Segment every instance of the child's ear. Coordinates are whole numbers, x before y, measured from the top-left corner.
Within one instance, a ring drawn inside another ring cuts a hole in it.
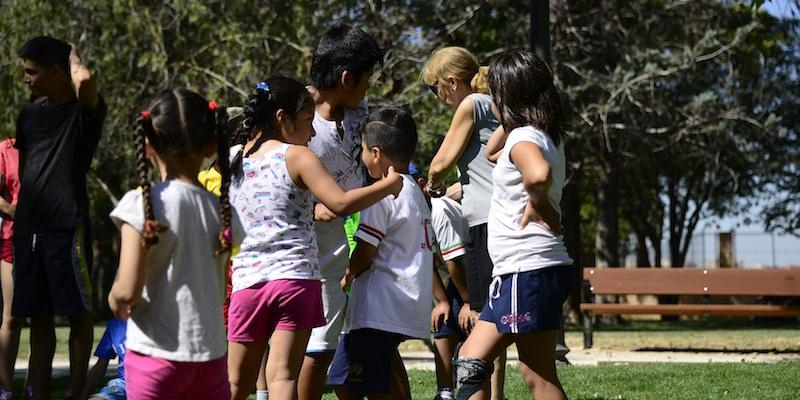
[[[355,79],[355,75],[352,71],[348,70],[344,70],[340,77],[340,83],[344,89],[351,89],[356,86],[357,82]]]

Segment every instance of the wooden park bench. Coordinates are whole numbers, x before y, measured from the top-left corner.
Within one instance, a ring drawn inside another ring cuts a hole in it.
[[[620,315],[625,314],[675,315],[753,316],[776,317],[800,317],[800,306],[794,305],[762,304],[725,304],[714,302],[712,296],[755,296],[800,297],[800,268],[770,269],[719,269],[667,268],[584,268],[583,301],[580,307],[583,314],[584,348],[591,348],[593,344],[592,314]],[[696,295],[703,296],[703,304],[608,304],[595,302],[595,295],[629,295]]]

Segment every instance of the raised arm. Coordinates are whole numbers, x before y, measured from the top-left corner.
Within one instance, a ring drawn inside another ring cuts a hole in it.
[[[456,110],[448,132],[447,132],[441,145],[432,160],[429,168],[428,187],[433,188],[440,188],[444,180],[463,153],[473,132],[474,124],[474,100],[467,98],[461,102]]]
[[[97,106],[99,102],[99,98],[95,82],[88,68],[82,62],[78,53],[75,45],[71,43],[71,51],[69,57],[69,62],[70,74],[79,103],[87,109],[94,110]]]
[[[126,223],[121,226],[121,238],[120,261],[116,277],[108,297],[109,305],[115,316],[120,319],[127,320],[130,315],[131,308],[141,297],[145,280],[145,252],[141,244],[141,235],[130,225]]]
[[[397,196],[402,188],[402,177],[390,167],[388,174],[378,181],[369,186],[346,191],[342,190],[331,176],[318,157],[306,147],[298,146],[291,146],[286,153],[286,160],[289,173],[292,179],[298,186],[307,188],[313,193],[315,197],[331,211],[340,216],[351,214],[365,209],[390,194]]]

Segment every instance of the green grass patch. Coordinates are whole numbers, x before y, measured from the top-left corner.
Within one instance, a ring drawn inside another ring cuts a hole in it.
[[[792,400],[797,399],[800,392],[800,362],[783,362],[774,364],[726,363],[692,364],[649,364],[582,366],[559,366],[559,376],[570,399],[577,400],[610,400],[627,399],[648,400],[759,399]],[[435,379],[433,371],[410,370],[409,375],[413,399],[432,400],[436,390]],[[510,400],[531,398],[517,368],[509,368],[507,372],[506,395]],[[60,378],[53,381],[53,398],[63,396],[67,386],[67,378]],[[335,400],[335,396],[329,389],[323,398],[327,400]],[[23,381],[19,380],[16,385],[21,387]]]

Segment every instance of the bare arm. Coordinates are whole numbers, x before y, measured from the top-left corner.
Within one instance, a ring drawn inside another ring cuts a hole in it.
[[[121,239],[120,262],[116,278],[108,297],[110,308],[119,319],[127,320],[130,315],[131,308],[141,297],[145,279],[145,267],[144,262],[145,251],[141,245],[141,236],[130,224],[123,224],[121,228]]]
[[[454,115],[449,129],[445,136],[441,145],[432,160],[429,169],[428,186],[432,188],[437,188],[441,186],[446,176],[454,166],[463,153],[473,132],[474,124],[474,101],[468,98],[460,103]]]
[[[349,264],[342,279],[341,284],[343,289],[351,285],[353,280],[359,276],[370,267],[374,258],[377,253],[378,248],[358,238],[355,238],[356,246],[350,258]]]
[[[97,106],[99,102],[99,97],[97,91],[96,84],[88,68],[82,62],[78,53],[75,45],[71,43],[71,51],[69,57],[69,61],[70,75],[80,104],[87,109],[94,110]]]
[[[431,325],[434,331],[438,331],[441,323],[443,322],[446,324],[449,320],[449,316],[451,307],[448,301],[444,285],[434,263],[432,270],[433,276],[433,296],[437,303],[431,313]]]
[[[560,216],[550,203],[548,197],[548,191],[552,182],[549,163],[545,159],[538,144],[530,142],[520,142],[511,149],[510,158],[512,163],[520,170],[524,187],[529,196],[524,213],[519,223],[522,228],[532,221],[543,225],[555,235],[561,235]]]
[[[15,216],[15,212],[16,206],[11,204],[0,196],[0,217],[7,220],[13,220]]]
[[[497,127],[487,142],[484,153],[489,161],[495,163],[502,153],[502,151],[508,136],[505,131],[502,125]]]
[[[86,385],[84,390],[84,394],[82,398],[87,398],[91,395],[95,393],[106,373],[109,362],[109,360],[104,358],[98,358],[96,363],[89,372],[86,379]]]
[[[445,262],[451,279],[459,294],[465,304],[469,303],[469,299],[464,268],[462,261],[465,256],[459,256],[459,257]]]
[[[402,177],[390,167],[388,174],[384,177],[370,186],[350,190],[346,192],[341,189],[318,158],[308,148],[300,146],[291,146],[286,153],[286,160],[289,173],[293,181],[299,186],[308,188],[317,198],[322,203],[331,211],[340,216],[351,214],[365,209],[390,194],[397,196],[402,188]]]

